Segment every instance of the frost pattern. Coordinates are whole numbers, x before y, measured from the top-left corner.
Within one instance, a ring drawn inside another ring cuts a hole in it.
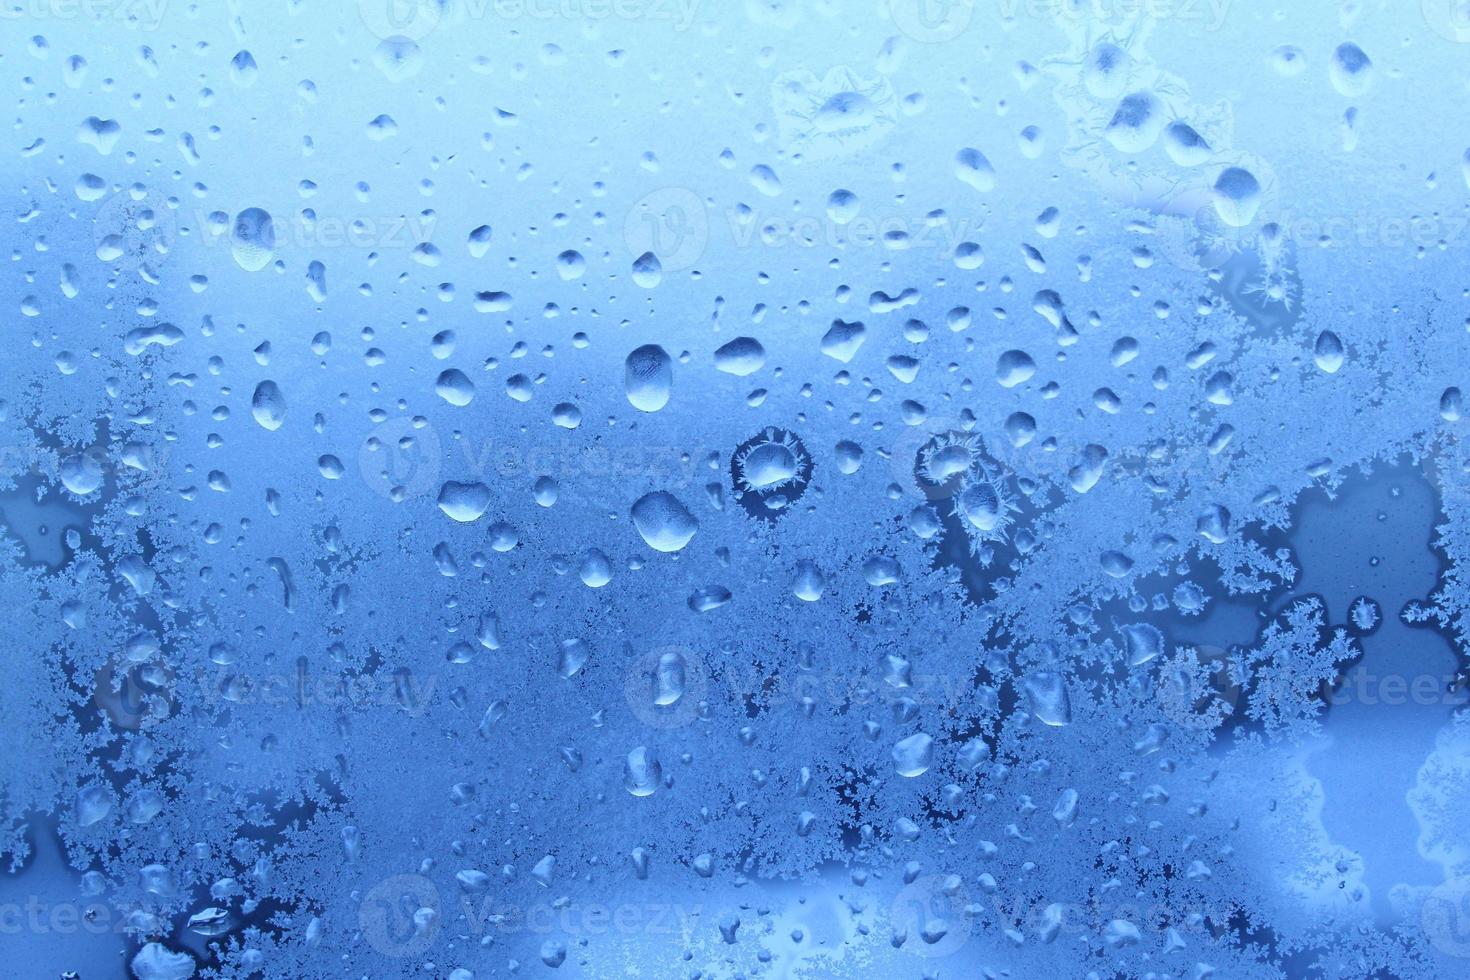
[[[264,8],[106,6],[107,19],[16,3],[0,61],[15,102],[5,287],[13,332],[0,375],[0,592],[7,615],[0,916],[25,975],[243,978],[573,976],[1447,977],[1464,970],[1470,878],[1465,648],[1470,639],[1470,472],[1461,406],[1469,305],[1461,278],[1466,183],[1438,81],[1461,73],[1455,31],[1386,8],[1172,21],[1150,5],[952,5],[805,3],[481,5],[444,1],[323,10],[289,0]]]

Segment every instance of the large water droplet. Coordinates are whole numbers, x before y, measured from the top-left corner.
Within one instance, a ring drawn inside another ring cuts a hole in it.
[[[655,491],[640,497],[632,506],[631,515],[636,528],[646,543],[657,551],[668,553],[677,552],[686,546],[698,529],[698,522],[676,497],[664,491]]]
[[[656,287],[661,282],[662,274],[662,266],[658,258],[651,252],[645,252],[636,259],[632,266],[632,276],[634,283],[640,287],[650,289]]]
[[[422,51],[417,43],[407,37],[397,36],[383,39],[374,51],[373,60],[376,67],[392,82],[398,82],[416,75],[421,70],[424,60]]]
[[[1024,685],[1033,715],[1046,725],[1060,727],[1069,724],[1071,720],[1070,702],[1063,677],[1055,671],[1043,670],[1034,673],[1025,678]]]
[[[1002,352],[997,361],[996,374],[997,380],[1002,387],[1013,388],[1029,380],[1036,373],[1036,364],[1029,354],[1021,350],[1013,349]]]
[[[1344,96],[1353,97],[1361,95],[1367,91],[1372,81],[1372,62],[1359,46],[1351,42],[1344,42],[1335,49],[1329,68],[1330,78],[1335,89]]]
[[[763,346],[753,337],[738,337],[721,346],[715,353],[715,363],[718,370],[737,376],[747,376],[756,372],[765,364],[765,352]]]
[[[919,776],[926,772],[932,764],[933,754],[933,737],[921,732],[898,741],[891,752],[896,771],[899,775],[910,778]]]
[[[472,381],[458,369],[448,369],[440,373],[436,381],[436,393],[451,405],[461,407],[469,405],[475,397],[476,389]]]
[[[102,486],[104,479],[104,471],[99,460],[89,453],[76,453],[62,459],[59,468],[59,475],[64,486],[73,493],[83,496],[96,492]]]
[[[667,707],[677,703],[683,695],[686,687],[687,661],[680,652],[668,651],[660,655],[654,674],[653,703],[658,706]]]
[[[1237,167],[1227,167],[1219,176],[1214,184],[1212,198],[1215,210],[1222,221],[1233,227],[1244,227],[1252,223],[1261,204],[1261,187],[1255,176],[1247,170]]]
[[[247,208],[236,216],[231,232],[232,254],[239,267],[247,271],[254,272],[265,268],[273,259],[276,242],[273,220],[269,213],[259,208]]]
[[[483,515],[488,508],[491,499],[489,489],[484,483],[447,481],[442,485],[438,499],[438,505],[443,512],[453,520],[463,523],[473,522]]]
[[[1329,330],[1323,330],[1317,337],[1314,348],[1314,360],[1318,368],[1325,373],[1332,374],[1337,372],[1342,366],[1345,360],[1344,348],[1340,339],[1335,333]]]
[[[655,412],[663,408],[669,401],[672,382],[672,360],[663,348],[654,344],[647,344],[637,348],[629,354],[625,362],[625,392],[629,402],[640,411]]]
[[[955,160],[955,174],[961,181],[982,192],[993,190],[996,184],[996,175],[993,167],[983,153],[973,148],[964,148],[957,153]]]
[[[1106,137],[1115,148],[1124,153],[1140,153],[1153,145],[1163,130],[1165,122],[1163,105],[1152,93],[1144,91],[1130,94],[1120,101],[1106,129]]]
[[[624,786],[630,794],[636,797],[646,797],[652,795],[656,790],[662,777],[662,768],[655,754],[645,746],[638,746],[629,752],[625,760],[624,773]]]
[[[252,414],[257,424],[270,431],[278,430],[283,424],[287,409],[285,398],[277,384],[271,380],[264,380],[257,385],[252,398]]]

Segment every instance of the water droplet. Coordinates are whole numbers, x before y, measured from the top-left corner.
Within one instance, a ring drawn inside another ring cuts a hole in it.
[[[791,586],[793,594],[798,598],[808,602],[814,602],[820,599],[825,587],[825,577],[816,564],[809,560],[801,560],[797,563]]]
[[[1215,211],[1221,220],[1231,227],[1244,227],[1251,224],[1261,204],[1261,187],[1254,175],[1241,167],[1228,167],[1219,175],[1213,187],[1212,199]]]
[[[480,225],[471,232],[468,237],[467,246],[472,257],[481,258],[488,253],[491,244],[492,234],[492,229],[490,225]]]
[[[463,523],[473,522],[483,515],[488,508],[491,498],[489,489],[484,483],[447,481],[442,485],[438,498],[438,505],[443,512],[453,520]]]
[[[248,88],[254,84],[258,76],[258,66],[252,54],[247,50],[241,50],[233,58],[231,62],[230,75],[232,82],[241,88]]]
[[[993,190],[996,185],[996,175],[993,167],[983,153],[974,148],[964,148],[957,153],[955,160],[955,176],[978,191],[985,192]]]
[[[287,407],[283,393],[274,381],[264,380],[257,385],[252,398],[252,415],[259,425],[269,431],[274,431],[280,428],[285,418]]]
[[[1071,720],[1070,702],[1064,681],[1061,675],[1055,671],[1043,670],[1034,673],[1026,677],[1023,685],[1029,700],[1031,711],[1038,720],[1049,726],[1060,727],[1069,724]]]
[[[658,551],[666,553],[678,552],[685,547],[698,530],[698,522],[679,500],[669,493],[662,491],[655,491],[640,497],[631,508],[632,519],[639,533],[648,545]]]
[[[438,395],[451,405],[461,407],[469,405],[475,397],[476,389],[472,381],[458,369],[447,369],[438,376],[435,387]]]
[[[1165,110],[1159,99],[1151,92],[1142,91],[1129,94],[1120,101],[1105,131],[1108,141],[1121,152],[1133,154],[1145,151],[1157,141],[1165,126]]]
[[[569,281],[579,279],[586,273],[586,260],[580,252],[573,250],[565,250],[557,255],[556,268],[559,277],[564,281]]]
[[[1120,629],[1124,639],[1128,663],[1130,667],[1138,667],[1151,661],[1162,655],[1164,638],[1161,631],[1149,624],[1127,624]]]
[[[414,76],[421,70],[424,60],[422,51],[419,45],[409,38],[400,35],[383,39],[374,50],[373,60],[375,65],[389,81],[398,82]]]
[[[1036,363],[1025,351],[1012,349],[1002,353],[997,360],[996,374],[997,380],[1002,387],[1013,388],[1031,379],[1036,371]]]
[[[1271,66],[1281,77],[1296,77],[1306,70],[1307,64],[1305,52],[1301,48],[1291,45],[1283,45],[1274,49],[1268,59]]]
[[[612,578],[612,571],[611,564],[607,556],[597,549],[591,549],[585,554],[579,570],[579,576],[585,585],[591,588],[601,588],[610,582]]]
[[[717,369],[725,373],[743,377],[755,373],[765,364],[765,349],[756,339],[749,337],[738,337],[721,346],[715,353],[715,362]]]
[[[933,738],[925,733],[918,733],[898,741],[891,752],[896,772],[901,776],[912,778],[919,776],[928,771],[933,762]]]
[[[639,346],[629,354],[625,362],[625,390],[627,399],[635,408],[645,412],[657,412],[669,402],[673,376],[672,371],[672,360],[663,348],[655,344]]]
[[[750,183],[763,195],[774,197],[779,195],[781,191],[781,183],[774,171],[767,165],[761,164],[753,167],[750,172]]]
[[[652,795],[657,789],[662,777],[662,768],[655,754],[645,746],[638,746],[629,752],[625,760],[624,773],[624,786],[629,793],[636,797],[646,797]]]
[[[104,481],[104,470],[98,459],[91,453],[76,453],[62,459],[59,468],[59,475],[64,486],[73,493],[83,496],[93,493],[100,489]]]
[[[233,258],[242,269],[252,272],[259,271],[267,266],[272,260],[276,243],[274,225],[271,215],[263,209],[253,207],[244,210],[237,215],[233,223],[231,235]]]
[[[557,672],[562,678],[569,679],[576,675],[587,662],[591,654],[591,648],[582,638],[568,638],[561,641],[559,646]]]
[[[849,323],[836,318],[821,340],[821,349],[823,354],[843,363],[849,363],[866,340],[866,327],[860,322]]]
[[[1354,97],[1364,94],[1372,83],[1372,62],[1359,46],[1351,42],[1344,42],[1335,49],[1329,68],[1331,82],[1340,95]]]
[[[662,275],[662,266],[658,258],[651,252],[645,252],[636,259],[632,266],[632,277],[635,284],[642,288],[651,289],[657,287],[661,281]]]
[[[1341,368],[1345,360],[1344,348],[1338,336],[1330,330],[1323,330],[1317,337],[1314,348],[1314,360],[1318,368],[1325,373],[1334,374]]]
[[[112,801],[110,793],[102,786],[91,786],[79,791],[76,797],[75,812],[77,824],[82,827],[90,826],[103,820],[112,810]]]
[[[860,207],[859,197],[854,193],[845,189],[840,189],[832,191],[828,198],[826,208],[829,218],[838,225],[844,225],[850,222],[856,217]]]

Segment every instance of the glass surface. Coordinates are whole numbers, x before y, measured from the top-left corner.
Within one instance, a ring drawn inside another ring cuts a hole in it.
[[[1470,4],[1453,0],[108,0],[0,0],[0,91],[6,94],[0,288],[0,974],[84,980],[482,978],[1450,978],[1470,975],[1470,461],[1463,391],[1470,385]]]

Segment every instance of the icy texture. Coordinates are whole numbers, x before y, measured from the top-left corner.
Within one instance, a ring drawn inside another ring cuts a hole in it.
[[[1454,977],[1470,969],[1470,726],[1464,707],[1470,620],[1470,470],[1461,393],[1470,383],[1470,137],[1462,127],[1470,31],[1454,4],[1081,3],[759,0],[71,3],[0,0],[0,81],[10,95],[5,353],[0,362],[0,595],[6,620],[0,724],[0,918],[14,975],[161,978],[805,977]]]

